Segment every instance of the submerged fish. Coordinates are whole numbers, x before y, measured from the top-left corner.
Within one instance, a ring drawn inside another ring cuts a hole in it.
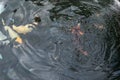
[[[8,31],[9,35],[12,40],[15,39],[15,41],[21,44],[23,43],[22,38],[13,30],[12,29],[10,26],[6,26],[2,18],[2,22],[4,26],[5,31]]]

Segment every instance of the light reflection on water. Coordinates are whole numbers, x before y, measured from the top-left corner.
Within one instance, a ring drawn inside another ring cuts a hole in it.
[[[39,5],[34,4],[32,3],[34,2],[21,0],[22,1],[16,0],[12,0],[14,1],[8,1],[8,4],[6,10],[1,14],[1,18],[5,18],[7,25],[11,25],[11,23],[9,19],[10,18],[14,19],[14,24],[19,25],[28,23],[34,21],[34,17],[38,16],[39,17],[41,18],[41,21],[37,27],[32,32],[25,35],[20,35],[23,39],[24,43],[17,47],[12,47],[16,44],[12,40],[10,44],[6,46],[2,45],[0,51],[4,57],[3,62],[0,62],[0,64],[4,64],[4,67],[0,66],[1,71],[0,75],[2,76],[0,79],[7,80],[62,80],[97,80],[98,78],[101,80],[106,80],[107,74],[104,70],[106,67],[106,61],[111,61],[111,57],[107,58],[105,54],[109,52],[109,45],[106,40],[107,34],[107,32],[109,28],[106,23],[105,15],[109,15],[110,7],[101,7],[104,5],[99,4],[99,2],[95,0],[95,1],[91,2],[83,1],[77,3],[73,1],[73,4],[71,0],[66,2],[62,1],[50,2],[46,0],[47,1],[40,1]],[[71,29],[77,25],[79,23],[81,23],[80,29],[85,33],[81,36],[77,35],[77,38],[75,37],[76,35],[71,33],[70,29]],[[83,55],[79,50],[82,46],[82,49],[88,52],[88,55]],[[5,35],[9,35],[4,31],[3,26],[0,28]],[[112,54],[116,52],[116,50],[113,50]],[[13,12],[16,8],[17,12]],[[4,78],[4,74],[8,76]],[[74,42],[75,40],[76,39],[77,42]],[[105,61],[104,59],[109,59]],[[111,47],[111,49],[114,49],[114,48]],[[111,32],[110,35],[112,34]],[[93,77],[90,76],[95,76]]]

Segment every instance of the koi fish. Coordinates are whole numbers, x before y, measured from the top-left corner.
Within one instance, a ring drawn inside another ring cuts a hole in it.
[[[13,29],[8,26],[4,26],[4,28],[7,32],[8,30],[9,36],[12,38],[10,39],[15,39],[15,41],[21,44],[23,43],[22,39],[20,37],[16,32],[12,30]]]
[[[2,22],[4,26],[5,31],[8,31],[9,35],[11,39],[15,39],[15,41],[21,44],[23,43],[22,38],[13,30],[12,29],[10,26],[6,26],[2,18]]]

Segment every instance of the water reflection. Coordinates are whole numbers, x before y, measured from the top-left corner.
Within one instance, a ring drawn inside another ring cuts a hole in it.
[[[9,1],[5,11],[1,14],[1,18],[5,19],[7,25],[8,25],[12,28],[13,23],[16,25],[24,25],[28,23],[32,23],[34,21],[38,21],[39,23],[34,30],[30,31],[30,33],[26,33],[25,35],[17,33],[22,37],[24,43],[19,45],[9,39],[9,35],[5,32],[3,28],[2,23],[0,23],[2,27],[1,28],[3,36],[0,37],[1,41],[4,38],[8,40],[10,44],[6,45],[0,44],[1,46],[0,52],[4,57],[0,64],[4,64],[0,68],[1,69],[0,74],[4,80],[27,80],[25,79],[32,80],[96,80],[98,79],[103,80],[107,80],[107,75],[108,75],[107,71],[108,67],[107,65],[111,66],[110,68],[116,67],[116,63],[114,67],[113,65],[114,61],[120,61],[113,57],[119,49],[119,45],[117,45],[118,41],[115,40],[119,38],[119,28],[118,24],[119,20],[117,16],[113,22],[113,18],[112,20],[113,15],[112,14],[109,6],[105,5],[107,3],[99,0],[93,0],[90,2],[85,0],[79,1],[80,0],[75,1],[69,0],[64,1],[56,0],[57,1],[52,0],[48,1],[49,0],[41,0],[43,1],[35,0],[25,0],[27,1],[21,0],[22,1],[16,0]],[[119,72],[114,72],[117,70],[113,70],[113,75],[119,74]],[[8,76],[4,78],[4,74]],[[79,27],[78,23],[82,24]],[[11,21],[12,18],[15,21]],[[100,3],[104,3],[103,5]]]

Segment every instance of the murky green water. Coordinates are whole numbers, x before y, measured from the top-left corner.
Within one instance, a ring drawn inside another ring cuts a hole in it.
[[[25,34],[19,34],[23,40],[23,44],[18,45],[14,40],[11,40],[9,35],[4,29],[1,21],[0,23],[1,27],[0,28],[2,33],[7,37],[7,41],[10,41],[10,43],[6,45],[1,41],[0,52],[1,56],[0,63],[0,80],[113,80],[115,74],[119,74],[119,72],[113,72],[117,69],[116,64],[118,65],[119,59],[119,54],[118,56],[119,50],[119,15],[110,9],[109,5],[113,1],[107,1],[109,2],[104,1],[94,0],[93,1],[83,0],[79,1],[79,0],[73,1],[75,0],[67,0],[63,1],[57,0],[29,0],[23,1],[25,0],[12,0],[10,1],[6,1],[7,5],[5,10],[0,16],[0,21],[3,17],[7,25],[11,26],[13,24],[18,25],[22,25],[30,23],[34,21],[38,21],[39,23],[33,31],[24,35]],[[80,24],[80,29],[76,29],[79,22]],[[112,71],[113,77],[109,76]],[[19,47],[13,47],[17,45]],[[120,79],[115,79],[118,80]]]

